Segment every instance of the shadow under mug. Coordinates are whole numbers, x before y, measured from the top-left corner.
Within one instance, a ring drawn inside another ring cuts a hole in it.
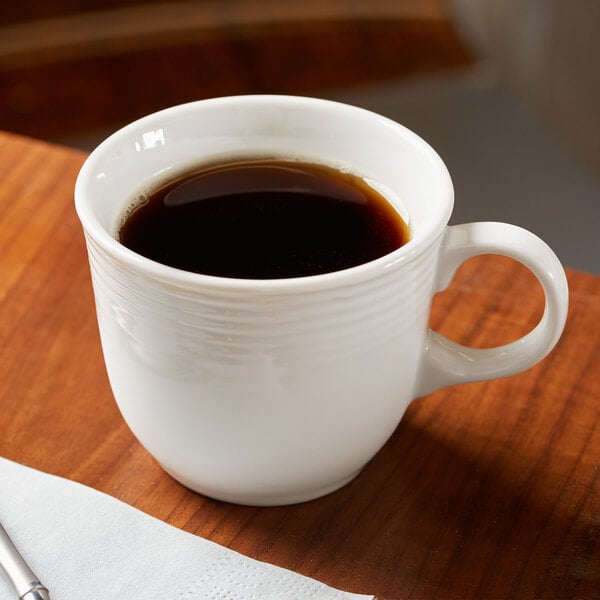
[[[552,250],[534,234],[513,225],[490,222],[447,226],[453,204],[453,188],[447,169],[433,149],[407,128],[369,111],[325,100],[286,96],[240,96],[201,101],[175,107],[144,117],[112,135],[90,154],[78,177],[75,190],[76,206],[86,237],[104,358],[115,399],[132,432],[168,473],[191,489],[218,499],[250,505],[271,505],[301,502],[329,493],[351,480],[388,440],[412,399],[444,386],[511,375],[535,364],[553,348],[564,327],[569,296],[564,271]],[[200,275],[161,265],[132,252],[117,241],[117,231],[125,211],[140,192],[194,166],[248,156],[297,158],[352,170],[377,185],[408,222],[412,237],[406,245],[376,260],[349,269],[316,276],[274,280],[243,280]],[[537,276],[545,294],[545,310],[539,325],[511,345],[476,350],[458,344],[427,328],[432,296],[447,286],[460,262],[480,253],[498,253],[519,260]]]

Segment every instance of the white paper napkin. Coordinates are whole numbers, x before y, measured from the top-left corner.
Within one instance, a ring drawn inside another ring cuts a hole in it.
[[[80,484],[26,467],[0,457],[0,520],[33,570],[50,591],[53,600],[72,600],[83,598],[94,600],[256,600],[260,599],[287,600],[338,600],[363,599],[374,597],[342,592],[294,572],[252,559],[219,545],[171,526],[105,494]],[[0,570],[0,598],[8,600],[17,596]]]

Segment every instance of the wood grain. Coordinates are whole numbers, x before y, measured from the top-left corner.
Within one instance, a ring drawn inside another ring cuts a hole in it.
[[[543,362],[522,375],[492,382],[457,386],[414,401],[391,439],[351,485],[322,499],[290,507],[250,508],[213,501],[188,491],[165,474],[135,440],[123,422],[112,399],[101,356],[83,238],[72,204],[72,185],[85,155],[71,150],[0,133],[0,456],[87,484],[185,530],[204,536],[248,555],[289,568],[350,591],[376,594],[379,599],[416,598],[600,598],[600,321],[600,278],[570,270],[571,303],[567,329],[556,350]],[[431,323],[460,342],[483,346],[513,339],[535,324],[542,311],[542,298],[531,275],[516,263],[495,257],[479,257],[464,264],[450,288],[435,299]]]

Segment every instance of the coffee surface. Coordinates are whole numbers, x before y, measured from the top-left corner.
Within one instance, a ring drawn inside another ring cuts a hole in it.
[[[389,253],[406,243],[409,238],[408,227],[388,200],[359,177],[323,165],[281,160],[248,160],[208,167],[189,172],[154,190],[125,219],[119,233],[121,243],[135,252],[155,261],[187,271],[230,278],[263,279],[302,277],[332,272],[359,265]]]

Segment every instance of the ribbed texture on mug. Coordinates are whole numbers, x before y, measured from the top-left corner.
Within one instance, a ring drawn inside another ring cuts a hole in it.
[[[374,277],[357,280],[349,276],[344,284],[303,292],[297,286],[290,289],[264,287],[244,293],[219,285],[187,285],[168,283],[134,271],[126,264],[111,257],[92,240],[88,239],[88,251],[100,320],[113,320],[124,343],[130,343],[140,358],[147,358],[154,364],[163,360],[193,369],[192,364],[234,364],[256,355],[287,358],[296,362],[335,361],[403,336],[403,332],[414,329],[414,323],[426,320],[429,308],[437,244],[413,258],[382,268]]]

